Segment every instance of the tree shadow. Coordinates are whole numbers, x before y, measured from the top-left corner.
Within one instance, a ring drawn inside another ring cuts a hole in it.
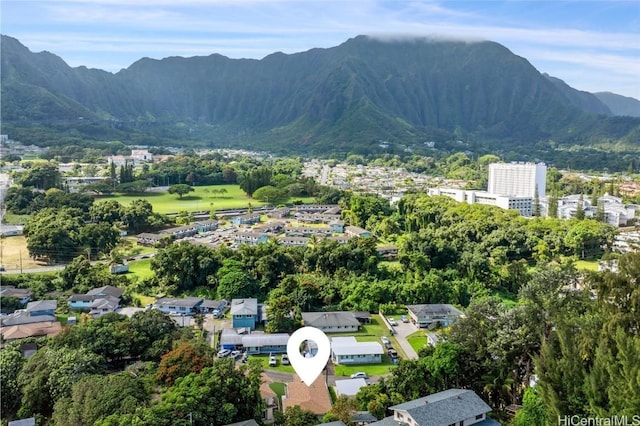
[[[179,198],[179,200],[186,201],[202,200],[202,198],[201,196],[193,195],[185,195],[181,198]]]

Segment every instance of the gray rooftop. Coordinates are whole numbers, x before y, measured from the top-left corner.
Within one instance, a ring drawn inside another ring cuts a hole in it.
[[[232,300],[230,309],[231,315],[257,315],[258,309],[257,299],[250,298],[248,299],[234,299]]]
[[[29,297],[32,295],[32,291],[28,289],[23,289],[12,286],[2,286],[0,289],[0,295],[4,297],[16,297],[18,298]]]
[[[304,312],[301,314],[305,326],[322,327],[351,326],[359,326],[360,324],[352,312],[344,311],[338,311],[334,312]]]
[[[42,315],[32,316],[25,310],[18,310],[13,313],[6,316],[1,319],[2,326],[6,326],[26,324],[40,322],[53,322],[57,320],[55,316],[49,315]]]
[[[39,301],[29,302],[26,307],[27,312],[28,311],[52,310],[55,310],[57,307],[57,300],[41,300]]]
[[[463,313],[452,305],[448,304],[420,304],[418,305],[407,305],[407,308],[417,316],[419,317],[423,316],[438,315],[452,315],[459,316]]]
[[[97,288],[93,289],[87,292],[87,295],[102,296],[111,296],[117,298],[121,298],[125,290],[112,286],[104,286]]]
[[[162,298],[158,299],[154,302],[154,306],[159,307],[186,307],[193,308],[202,302],[203,302],[203,298],[191,297],[184,298]]]
[[[289,338],[289,334],[285,333],[266,334],[256,333],[251,334],[243,336],[242,339],[242,347],[252,347],[275,346],[286,346]]]
[[[394,406],[390,407],[391,410],[401,410],[405,411],[417,422],[419,426],[437,426],[454,424],[469,418],[475,418],[477,415],[489,413],[492,409],[479,397],[472,390],[456,389],[450,389],[445,391],[434,394]]]

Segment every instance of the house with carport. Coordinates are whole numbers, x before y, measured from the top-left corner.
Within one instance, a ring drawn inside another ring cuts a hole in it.
[[[326,333],[334,333],[357,332],[360,326],[360,322],[352,312],[346,311],[335,311],[331,312],[304,312],[301,314],[304,326],[311,326],[317,328]]]
[[[336,364],[344,365],[353,364],[374,364],[381,363],[384,351],[380,343],[376,342],[359,342],[352,335],[347,337],[331,337],[331,355],[332,361]]]
[[[449,326],[456,322],[463,314],[460,310],[449,304],[420,304],[418,305],[407,305],[408,312],[411,322],[421,328],[427,327],[431,328],[437,326]]]

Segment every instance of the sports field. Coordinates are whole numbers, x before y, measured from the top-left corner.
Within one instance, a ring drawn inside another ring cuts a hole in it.
[[[141,194],[105,196],[96,198],[96,202],[103,200],[115,200],[124,205],[130,204],[133,200],[142,199],[149,201],[152,205],[155,212],[162,213],[175,213],[181,211],[199,211],[222,210],[236,208],[261,207],[264,203],[249,197],[240,189],[239,185],[211,185],[209,186],[194,186],[194,191],[180,198],[177,194],[169,194],[166,192],[153,192],[149,191]],[[297,197],[305,203],[313,202],[313,198],[301,198]],[[218,193],[222,189],[226,190],[226,193]]]

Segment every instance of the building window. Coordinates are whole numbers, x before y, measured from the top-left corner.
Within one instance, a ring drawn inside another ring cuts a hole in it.
[[[480,420],[484,418],[484,414],[480,414],[475,417],[476,420]]]

